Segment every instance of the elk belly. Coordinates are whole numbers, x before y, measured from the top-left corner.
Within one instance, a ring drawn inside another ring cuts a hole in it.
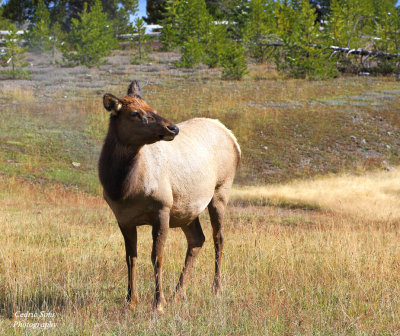
[[[202,213],[206,208],[212,199],[213,195],[205,197],[194,200],[186,200],[184,203],[181,199],[179,203],[175,203],[171,210],[170,217],[170,227],[176,227],[186,225],[188,225]]]

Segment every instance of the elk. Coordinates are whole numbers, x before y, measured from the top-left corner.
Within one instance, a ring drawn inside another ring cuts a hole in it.
[[[136,307],[138,300],[136,285],[137,239],[137,225],[151,225],[153,242],[151,256],[155,278],[155,293],[152,307],[154,311],[162,313],[166,302],[163,291],[162,280],[163,251],[169,228],[181,228],[186,237],[188,246],[184,266],[177,285],[174,296],[178,299],[184,297],[188,277],[197,256],[205,240],[199,219],[200,213],[208,207],[212,227],[215,250],[215,272],[213,284],[214,292],[218,294],[221,290],[221,264],[223,256],[223,219],[233,181],[241,156],[240,148],[234,135],[220,121],[204,118],[191,119],[176,125],[161,116],[142,99],[139,83],[134,80],[129,85],[127,95],[121,99],[109,93],[104,95],[103,102],[105,109],[110,112],[109,128],[104,142],[99,161],[99,177],[103,187],[103,196],[115,215],[125,241],[126,257],[128,272],[128,290],[126,299],[131,310]]]

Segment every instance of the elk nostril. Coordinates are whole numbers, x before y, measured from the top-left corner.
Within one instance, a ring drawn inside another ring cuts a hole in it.
[[[173,132],[176,136],[179,132],[179,128],[175,125],[170,125],[166,127],[169,129],[167,130],[171,130],[169,131]]]

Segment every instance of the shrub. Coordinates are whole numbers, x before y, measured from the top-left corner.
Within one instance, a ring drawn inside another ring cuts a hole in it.
[[[136,18],[134,24],[132,28],[133,35],[132,40],[132,47],[134,50],[130,60],[132,64],[140,64],[145,61],[149,60],[148,54],[148,50],[146,48],[146,42],[148,41],[148,37],[145,33],[145,29],[144,20],[141,18]]]
[[[276,32],[276,27],[275,20],[273,16],[274,3],[267,2],[264,0],[251,0],[249,3],[249,16],[245,24],[243,38],[247,49],[251,57],[260,63],[264,62],[270,54],[271,48],[268,44],[268,36]]]
[[[5,45],[4,52],[1,57],[3,67],[11,66],[11,69],[5,70],[1,72],[14,79],[21,78],[29,78],[31,73],[27,70],[23,69],[28,66],[28,62],[24,61],[25,57],[24,54],[26,50],[20,46],[21,39],[21,35],[17,34],[17,29],[14,25],[10,24],[8,29],[11,33],[5,36]]]
[[[176,63],[180,67],[187,68],[191,68],[202,60],[204,56],[205,51],[204,50],[204,46],[196,38],[189,36],[183,44],[181,48],[181,53],[182,53],[180,61]]]
[[[225,50],[222,56],[221,63],[223,68],[222,73],[222,79],[228,79],[238,80],[242,79],[247,72],[247,65],[244,53],[244,48],[240,44],[236,42],[232,42]]]
[[[275,57],[275,61],[278,71],[282,72],[290,77],[299,78],[320,79],[331,78],[335,76],[337,72],[335,59],[330,58],[331,51],[324,46],[330,40],[324,36],[319,30],[319,26],[315,24],[316,13],[307,0],[302,0],[300,12],[285,4],[281,4],[281,6],[277,12],[278,24],[278,33],[284,44],[282,49]]]
[[[29,28],[29,32],[25,35],[29,46],[33,51],[40,52],[50,51],[52,47],[51,39],[50,24],[50,13],[43,1],[44,0],[39,0],[35,7],[35,13],[33,17],[33,21]]]
[[[211,24],[209,31],[205,40],[205,52],[203,58],[203,62],[207,65],[212,68],[216,67],[221,64],[222,56],[229,42],[226,36],[226,25],[219,25]]]
[[[69,61],[82,64],[88,66],[95,66],[104,63],[102,59],[111,53],[112,48],[116,47],[117,43],[113,35],[112,25],[107,21],[107,14],[103,12],[102,4],[100,0],[96,0],[89,13],[87,9],[87,3],[84,4],[84,9],[79,15],[79,19],[72,19],[71,30],[67,38],[67,43],[63,51],[64,57]]]

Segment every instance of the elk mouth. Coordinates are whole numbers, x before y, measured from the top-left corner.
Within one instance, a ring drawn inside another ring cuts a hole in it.
[[[167,125],[166,131],[169,133],[165,134],[159,135],[159,139],[161,140],[168,141],[172,141],[175,137],[175,136],[179,134],[179,128],[175,125],[169,125],[168,127]]]
[[[168,134],[166,135],[159,135],[159,140],[170,141],[171,141],[175,138],[176,134]]]

